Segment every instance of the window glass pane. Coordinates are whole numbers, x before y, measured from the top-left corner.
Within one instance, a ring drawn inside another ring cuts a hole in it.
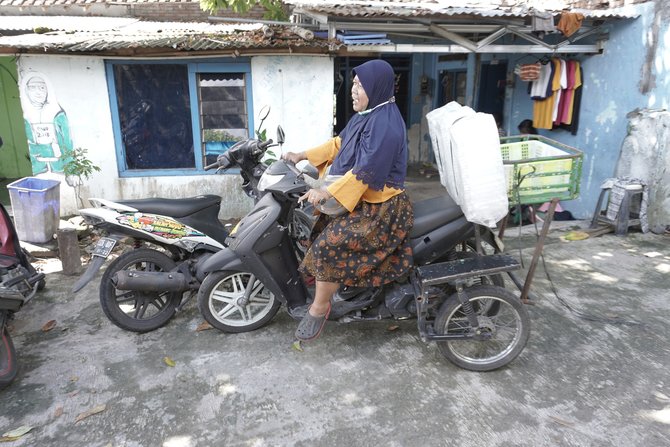
[[[164,169],[195,168],[187,66],[182,64],[115,64],[114,72],[120,124],[127,169]]]
[[[200,116],[205,165],[213,163],[218,155],[224,152],[236,142],[249,137],[246,100],[246,81],[244,73],[200,73],[198,77],[198,87],[200,98]]]

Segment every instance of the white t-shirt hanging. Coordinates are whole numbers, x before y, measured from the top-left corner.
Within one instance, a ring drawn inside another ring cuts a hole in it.
[[[552,79],[552,63],[542,64],[540,70],[539,79],[532,83],[531,91],[530,95],[532,99],[544,99],[548,97],[547,90]]]
[[[560,63],[560,89],[556,91],[552,115],[552,122],[557,121],[560,101],[562,93],[562,90],[567,88],[567,68],[566,61],[562,59],[559,59]]]

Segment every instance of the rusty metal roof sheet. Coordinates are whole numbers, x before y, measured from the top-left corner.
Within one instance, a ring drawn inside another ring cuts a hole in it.
[[[208,23],[160,22],[143,21],[135,19],[108,19],[97,17],[42,17],[31,16],[14,30],[44,28],[50,30],[53,25],[56,30],[39,33],[32,33],[4,36],[0,37],[0,48],[64,53],[71,52],[94,52],[101,53],[135,49],[164,49],[172,51],[189,51],[226,50],[247,48],[262,49],[296,49],[303,48],[325,52],[336,51],[342,46],[341,42],[317,38],[307,40],[300,37],[288,26],[271,26],[272,36],[268,36],[264,31],[263,24],[257,23],[213,24]],[[0,17],[0,29],[11,29],[12,20],[19,17]]]
[[[414,18],[472,16],[486,18],[524,18],[530,16],[532,6],[539,10],[559,14],[564,10],[581,13],[587,18],[632,18],[638,15],[632,7],[627,7],[607,9],[582,9],[570,8],[570,1],[554,0],[541,1],[511,0],[502,1],[498,0],[384,0],[340,0],[336,1],[324,0],[288,0],[284,1],[298,9],[331,16],[353,18]]]
[[[59,16],[0,16],[0,32],[5,31],[30,31],[41,28],[56,31],[100,31],[112,29],[128,25],[138,21],[137,18],[102,17]]]
[[[199,3],[199,0],[110,0],[29,0],[0,0],[0,6],[14,6],[23,7],[36,6],[40,7],[57,6],[85,6],[95,4],[110,4],[114,5],[135,4],[158,3]]]

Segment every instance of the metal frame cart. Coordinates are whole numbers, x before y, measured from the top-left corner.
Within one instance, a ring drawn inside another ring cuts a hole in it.
[[[524,284],[512,273],[508,273],[521,292],[522,303],[528,301],[532,279],[559,201],[575,199],[579,196],[583,154],[580,150],[539,135],[520,135],[501,138],[501,149],[507,184],[507,191],[510,204],[516,206],[550,203],[534,251]],[[499,229],[499,237],[502,238],[505,229],[506,218]]]

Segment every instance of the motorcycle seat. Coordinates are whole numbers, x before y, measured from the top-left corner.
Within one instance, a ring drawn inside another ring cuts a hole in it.
[[[200,196],[176,199],[158,198],[153,198],[130,200],[120,200],[116,202],[136,209],[141,212],[174,217],[178,218],[187,216],[213,205],[218,205],[221,201],[221,197],[216,195],[200,195]]]
[[[433,198],[421,200],[413,203],[414,223],[409,236],[413,239],[422,236],[439,227],[463,217],[463,213],[461,209],[446,192],[444,195]]]

